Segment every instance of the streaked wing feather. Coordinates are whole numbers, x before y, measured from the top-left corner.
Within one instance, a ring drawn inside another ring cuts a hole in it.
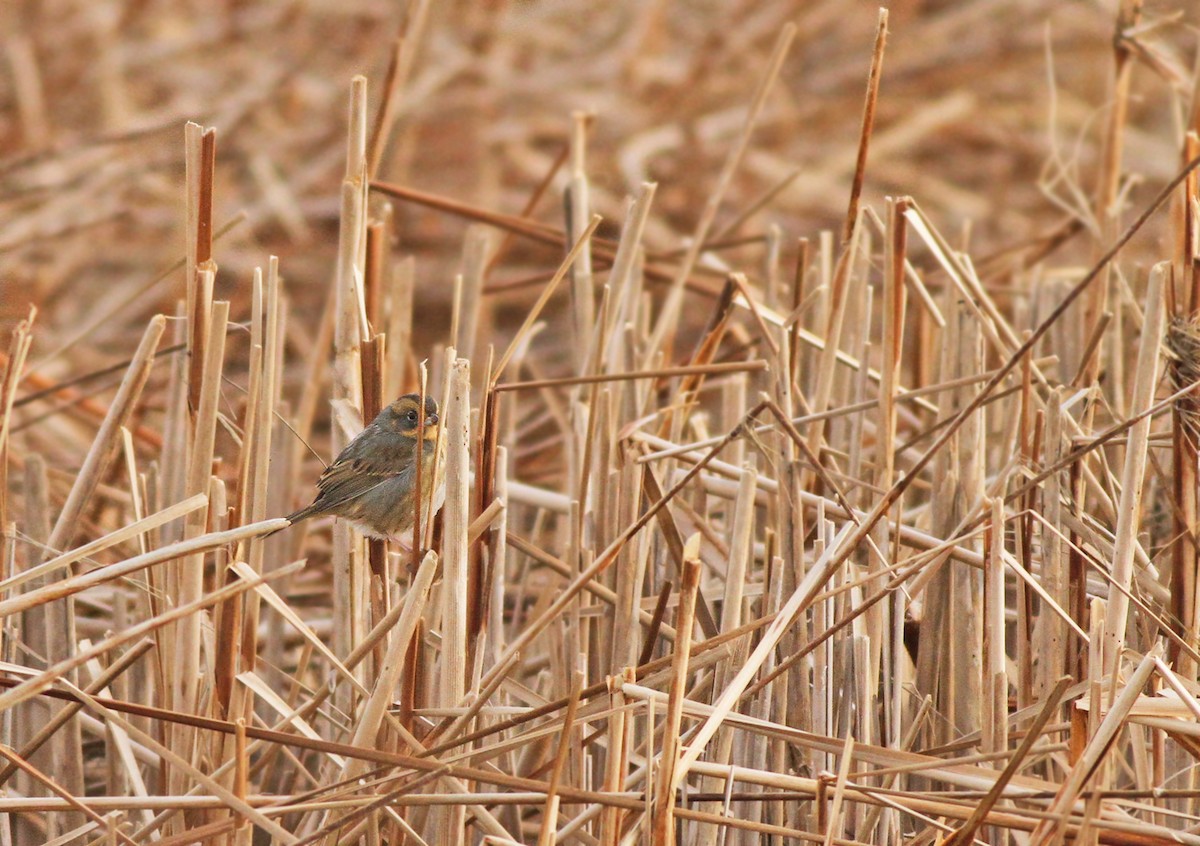
[[[365,438],[360,435],[345,448],[331,465],[323,472],[316,485],[318,493],[312,504],[294,515],[297,520],[321,514],[341,514],[345,508],[380,484],[403,474],[411,467],[413,441],[408,438]]]

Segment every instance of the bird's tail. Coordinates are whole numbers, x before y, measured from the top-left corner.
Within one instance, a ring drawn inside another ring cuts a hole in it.
[[[293,526],[302,521],[320,512],[320,509],[314,508],[313,504],[292,513],[284,519],[288,520],[289,525],[272,530],[260,536],[264,539]]]

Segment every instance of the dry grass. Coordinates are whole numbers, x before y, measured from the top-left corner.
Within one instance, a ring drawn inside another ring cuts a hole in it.
[[[1200,640],[1196,409],[1200,291],[1200,109],[1195,10],[1187,3],[1043,4],[1004,0],[904,4],[888,13],[846,2],[397,4],[348,1],[334,4],[30,3],[1,6],[0,215],[0,625],[0,843],[692,844],[1200,844]],[[308,497],[322,465],[395,395],[412,389],[437,397],[445,418],[447,503],[408,553],[325,521],[262,537]]]

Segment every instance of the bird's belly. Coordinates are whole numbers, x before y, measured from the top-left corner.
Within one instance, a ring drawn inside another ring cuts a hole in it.
[[[353,509],[344,516],[365,535],[378,538],[395,536],[411,528],[413,521],[413,482],[401,475],[382,483],[361,498]]]

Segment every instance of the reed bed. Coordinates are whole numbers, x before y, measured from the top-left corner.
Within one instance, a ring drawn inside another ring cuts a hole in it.
[[[0,132],[0,319],[7,337],[0,378],[0,844],[704,844],[1200,844],[1200,644],[1196,385],[1200,382],[1200,86],[1195,9],[1172,3],[1054,6],[995,0],[877,9],[835,2],[710,4],[371,4],[20,6],[4,8],[8,86]],[[412,546],[365,540],[340,519],[289,525],[281,516],[308,502],[321,469],[388,401],[412,390],[438,399],[448,488],[440,513],[421,502]]]

